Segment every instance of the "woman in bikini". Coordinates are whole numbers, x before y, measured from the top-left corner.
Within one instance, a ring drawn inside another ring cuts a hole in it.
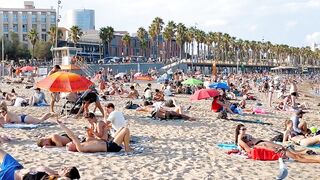
[[[284,126],[285,126],[285,130],[283,138],[283,142],[290,141],[292,141],[297,144],[303,146],[308,146],[318,144],[320,144],[320,135],[312,136],[307,135],[309,134],[304,135],[300,134],[293,130],[293,124],[292,120],[286,120]]]
[[[2,125],[6,123],[17,124],[25,123],[26,124],[37,124],[42,122],[46,120],[52,116],[54,114],[50,113],[47,113],[39,119],[37,118],[31,117],[33,116],[23,114],[19,115],[15,114],[16,113],[9,112],[5,109],[7,108],[2,107],[1,109],[0,107],[0,113],[3,118],[4,118],[4,122],[0,122],[0,125]]]
[[[273,142],[260,139],[254,137],[246,133],[247,128],[242,124],[238,124],[235,131],[235,143],[248,154],[250,154],[254,147],[255,148],[262,148],[274,151],[275,153],[279,153],[280,150],[282,154],[283,152],[283,157],[287,158],[291,158],[299,162],[308,163],[320,163],[320,156],[318,155],[307,155],[306,153],[311,150],[307,150],[297,151],[290,149],[284,147],[284,146],[277,144],[273,143]]]

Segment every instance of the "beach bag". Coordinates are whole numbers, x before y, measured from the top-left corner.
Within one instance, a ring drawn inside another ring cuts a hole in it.
[[[225,111],[220,111],[217,117],[219,119],[227,119],[227,112]]]
[[[279,134],[270,139],[270,141],[277,142],[282,142],[283,140],[283,133]]]
[[[266,161],[275,161],[282,157],[282,154],[280,153],[276,153],[272,150],[267,149],[263,148],[253,148],[253,150],[251,152],[251,158],[255,160]]]

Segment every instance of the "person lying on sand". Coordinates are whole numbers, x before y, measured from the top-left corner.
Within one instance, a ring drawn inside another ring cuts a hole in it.
[[[0,150],[1,169],[0,172],[0,179],[5,180],[14,180],[37,179],[55,179],[63,177],[65,177],[72,180],[75,179],[80,179],[80,175],[78,169],[75,167],[65,167],[58,171],[55,171],[47,167],[43,166],[39,166],[35,168],[27,169],[25,168],[15,159],[12,156],[1,149]]]
[[[281,153],[285,153],[282,155],[286,158],[291,158],[297,161],[297,162],[310,163],[320,163],[320,156],[318,155],[307,155],[307,153],[311,151],[310,150],[306,151],[306,150],[301,151],[297,151],[290,149],[288,149],[281,145],[274,143],[270,141],[255,138],[249,134],[246,133],[247,128],[242,124],[238,124],[235,131],[235,143],[244,150],[247,154],[251,154],[252,148],[256,147],[257,148],[263,148],[274,151],[277,154],[279,150],[284,151]]]
[[[169,110],[163,109],[165,108],[162,108],[154,110],[151,114],[152,117],[156,118],[160,118],[162,120],[168,120],[181,119],[189,121],[195,121],[196,119],[183,114],[179,113],[175,111]]]
[[[41,138],[37,141],[37,145],[40,147],[48,148],[49,147],[61,147],[65,146],[69,143],[73,141],[72,140],[67,134],[60,134],[62,135],[56,134],[54,134],[48,137],[42,138]]]
[[[299,134],[293,130],[293,124],[291,120],[286,120],[284,126],[285,124],[285,130],[283,140],[283,142],[290,141],[288,140],[292,141],[297,144],[303,146],[310,146],[316,144],[320,144],[320,135],[311,136],[310,134],[302,135],[304,134]]]
[[[80,141],[71,130],[64,125],[61,121],[57,120],[57,122],[60,126],[62,130],[64,130],[67,134],[72,140],[72,143],[67,144],[67,150],[72,151],[76,151],[85,153],[104,152],[118,152],[122,149],[121,145],[124,144],[125,150],[127,152],[133,151],[132,150],[129,145],[130,139],[130,132],[128,128],[124,128],[116,135],[112,141],[106,141],[98,139],[93,139],[81,143]]]
[[[0,125],[2,125],[6,123],[15,124],[22,124],[20,123],[29,124],[37,124],[42,122],[46,120],[52,116],[54,114],[50,113],[47,113],[39,119],[37,118],[31,117],[33,116],[23,114],[19,115],[16,114],[12,112],[7,111],[5,108],[0,108],[0,113],[3,118],[4,116],[4,122],[0,122]]]

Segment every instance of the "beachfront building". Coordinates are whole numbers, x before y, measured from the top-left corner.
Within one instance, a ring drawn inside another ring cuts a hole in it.
[[[46,41],[49,39],[48,32],[51,26],[56,26],[56,10],[52,8],[48,9],[39,9],[35,8],[33,1],[24,1],[24,8],[0,8],[0,33],[1,37],[4,36],[10,38],[10,32],[14,32],[18,34],[19,40],[22,42],[28,43],[28,33],[31,29],[35,29],[38,33],[38,39]]]
[[[124,58],[141,56],[145,58],[146,60],[151,59],[155,59],[157,52],[156,44],[150,40],[148,40],[147,45],[145,49],[141,48],[140,42],[137,36],[133,34],[131,37],[130,44],[126,47],[122,41],[122,37],[129,32],[125,31],[115,31],[114,36],[110,44],[108,57],[120,57]],[[99,30],[90,30],[88,31],[84,31],[79,41],[75,47],[82,48],[82,52],[78,54],[83,57],[88,62],[97,63],[99,59],[103,59],[104,53],[104,49],[103,45],[99,36]],[[163,39],[160,35],[159,40],[159,55],[161,60],[166,60],[168,56],[168,52],[169,45],[164,43],[162,43]],[[171,45],[171,57],[179,57],[180,51],[180,47],[175,40],[172,40]],[[59,42],[59,47],[66,46],[75,46],[69,39],[65,39]],[[68,34],[64,28],[63,34]]]
[[[94,10],[84,9],[76,9],[72,10],[69,10],[67,13],[67,22],[68,28],[71,28],[73,26],[78,26],[82,31],[93,30],[95,29],[95,12]]]

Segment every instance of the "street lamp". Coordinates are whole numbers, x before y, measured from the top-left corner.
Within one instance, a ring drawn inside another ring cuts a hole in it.
[[[61,4],[61,0],[58,0],[57,3],[57,7],[56,22],[56,37],[55,41],[56,39],[55,46],[57,49],[58,45],[58,24],[60,21],[61,16],[59,14],[59,9],[63,7],[59,4]]]

